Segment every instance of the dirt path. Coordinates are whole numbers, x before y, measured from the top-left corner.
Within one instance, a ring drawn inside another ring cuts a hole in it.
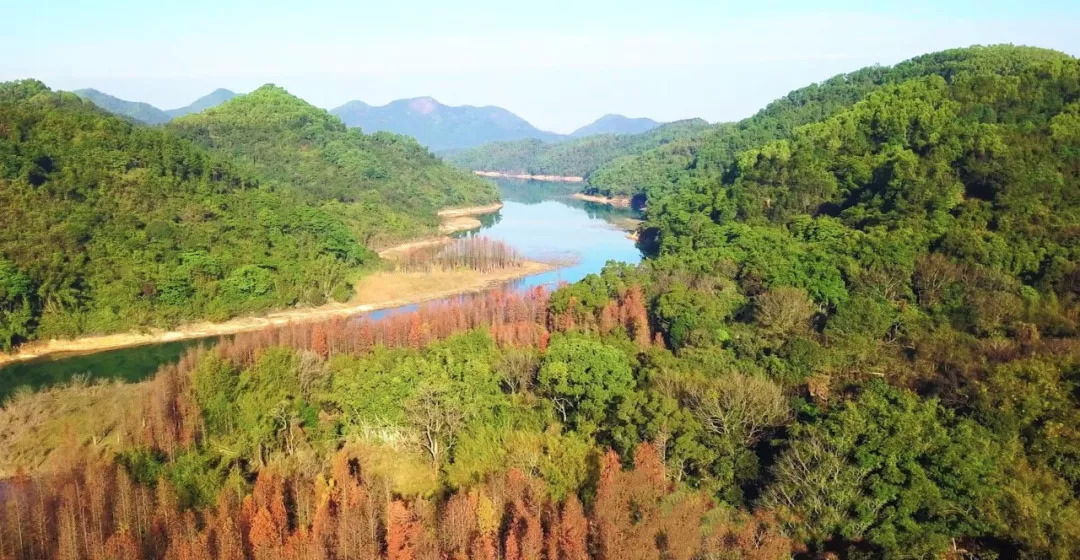
[[[559,265],[525,260],[520,266],[484,273],[471,270],[451,270],[426,273],[378,272],[358,280],[355,297],[349,303],[333,303],[316,307],[287,309],[252,317],[240,317],[219,323],[207,322],[192,323],[172,330],[154,329],[144,332],[131,332],[32,342],[21,346],[16,353],[0,353],[0,366],[57,353],[90,353],[127,347],[231,334],[293,323],[348,316],[490,289],[510,281],[554,269]],[[379,254],[385,258],[420,247],[448,242],[452,238],[443,236],[419,240],[385,249]],[[450,209],[439,213],[446,221],[496,211],[502,207],[502,203],[480,207]]]

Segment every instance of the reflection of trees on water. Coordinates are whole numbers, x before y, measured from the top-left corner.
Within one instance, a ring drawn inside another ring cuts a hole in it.
[[[496,182],[499,188],[501,197],[504,201],[516,202],[528,205],[540,203],[554,198],[569,197],[580,190],[580,184],[499,178]]]
[[[630,209],[616,207],[609,205],[569,198],[564,202],[569,206],[582,209],[586,212],[589,217],[595,219],[601,219],[605,221],[613,223],[621,219],[631,218],[636,219],[642,219],[642,212]]]
[[[625,218],[642,219],[641,211],[575,199],[571,196],[581,191],[581,184],[498,178],[496,182],[499,186],[501,198],[506,201],[530,205],[552,200],[556,200],[570,207],[584,210],[590,219],[599,219],[612,223]]]
[[[481,227],[469,230],[457,232],[451,235],[451,237],[460,238],[466,238],[478,235],[485,229],[489,228],[501,222],[502,218],[501,212],[496,212],[492,213],[473,216],[480,221]]]
[[[0,368],[0,404],[21,386],[32,390],[65,384],[77,376],[91,383],[101,380],[120,381],[132,383],[142,381],[156,372],[163,363],[177,362],[187,350],[194,346],[215,343],[220,337],[203,338],[136,346],[82,355],[66,355],[48,356],[29,361],[14,363]]]

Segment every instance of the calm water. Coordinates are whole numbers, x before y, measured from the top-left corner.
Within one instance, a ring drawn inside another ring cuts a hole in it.
[[[598,272],[608,260],[637,263],[642,256],[634,244],[617,225],[622,220],[639,217],[634,211],[575,200],[569,197],[580,188],[574,184],[498,180],[504,206],[500,213],[482,217],[482,229],[461,235],[481,235],[503,241],[515,247],[528,259],[565,261],[574,263],[564,268],[515,281],[511,285],[517,289],[527,289],[539,285],[556,285],[560,282],[576,282],[589,273]],[[205,339],[142,346],[70,357],[54,356],[0,368],[0,402],[21,386],[33,389],[65,382],[76,376],[84,376],[89,379],[111,379],[137,381],[151,375],[161,364],[176,361],[188,347],[209,342]],[[416,308],[416,305],[371,312],[372,319]]]
[[[500,240],[516,248],[528,259],[548,261],[573,262],[570,266],[520,280],[514,284],[523,289],[562,282],[576,282],[588,274],[598,272],[608,260],[636,263],[641,260],[641,253],[616,223],[621,220],[640,217],[633,211],[573,199],[568,196],[579,189],[580,185],[525,181],[498,181],[504,204],[496,219],[474,234]]]

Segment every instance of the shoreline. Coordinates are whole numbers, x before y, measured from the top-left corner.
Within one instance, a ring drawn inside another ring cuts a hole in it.
[[[464,271],[437,287],[426,291],[422,290],[406,297],[386,297],[367,302],[361,293],[366,283],[382,281],[405,282],[411,273],[396,273],[376,272],[363,277],[357,283],[353,298],[348,303],[329,303],[322,306],[280,309],[253,316],[237,317],[220,322],[201,321],[182,325],[171,330],[155,329],[99,335],[91,335],[68,339],[52,339],[29,342],[21,346],[13,353],[0,352],[0,367],[58,354],[89,354],[116,349],[240,333],[293,323],[301,323],[336,317],[348,316],[488,290],[505,283],[555,269],[557,264],[523,260],[520,266],[486,273]],[[444,220],[439,229],[442,236],[416,240],[392,246],[379,251],[380,258],[388,258],[398,253],[422,247],[447,243],[453,239],[446,234],[478,227],[481,223],[472,216],[497,212],[504,205],[499,202],[492,205],[444,209],[436,214]]]
[[[502,209],[504,205],[501,201],[487,205],[466,207],[450,208],[440,210],[435,214],[440,218],[450,218],[472,216],[494,213]]]
[[[437,212],[437,216],[442,220],[439,226],[439,234],[446,235],[463,231],[468,231],[480,228],[484,224],[474,216],[495,213],[502,209],[504,203],[500,201],[489,205],[444,209]],[[393,250],[394,246],[379,252],[380,256],[386,251]]]
[[[444,271],[444,275],[457,277],[459,285],[415,293],[409,296],[366,301],[361,292],[366,289],[364,281],[395,284],[407,281],[409,276],[432,276],[432,273],[397,273],[377,272],[365,277],[357,285],[357,293],[350,303],[331,303],[315,307],[293,308],[275,311],[255,316],[239,317],[216,323],[206,321],[187,324],[172,330],[153,329],[148,332],[133,331],[104,335],[93,335],[70,339],[55,339],[26,343],[14,354],[0,353],[0,367],[57,354],[91,354],[104,351],[154,344],[234,334],[290,324],[310,322],[337,317],[346,317],[364,313],[426,302],[454,296],[482,292],[512,281],[555,269],[560,265],[534,261],[523,261],[520,266],[486,273],[471,271]]]
[[[584,182],[584,177],[576,176],[542,175],[535,175],[524,173],[515,173],[496,171],[488,171],[474,170],[473,173],[480,176],[495,178],[504,178],[556,182],[579,183]]]
[[[632,204],[630,197],[607,197],[582,193],[576,193],[570,196],[574,199],[601,204],[609,205],[614,207],[623,208],[631,208]]]

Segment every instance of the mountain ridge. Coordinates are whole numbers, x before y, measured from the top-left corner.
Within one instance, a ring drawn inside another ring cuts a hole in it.
[[[163,110],[149,103],[128,100],[120,98],[93,88],[82,88],[72,92],[77,95],[92,102],[97,106],[111,113],[132,119],[145,124],[156,125],[168,122],[175,118],[205,110],[219,105],[239,95],[225,88],[219,88],[185,106],[167,110]]]
[[[89,100],[95,105],[111,113],[138,121],[147,124],[161,124],[169,121],[171,117],[164,111],[148,103],[127,100],[116,97],[93,88],[84,88],[72,91],[80,97]]]
[[[415,137],[422,145],[435,152],[446,152],[473,148],[495,142],[511,142],[531,139],[553,144],[600,134],[640,134],[665,124],[648,118],[633,118],[611,112],[565,135],[541,129],[509,110],[495,105],[445,105],[430,95],[394,100],[382,105],[372,105],[360,100],[352,100],[327,111],[339,118],[349,127],[358,127],[367,132],[385,131]],[[151,125],[163,124],[177,118],[207,110],[235,98],[239,94],[221,87],[182,107],[163,110],[149,103],[123,99],[93,88],[84,88],[73,92],[112,113]]]
[[[480,106],[468,105],[453,106],[444,104],[429,95],[395,100],[383,105],[373,105],[357,100],[350,101],[329,111],[351,127],[358,127],[368,132],[385,131],[412,136],[433,151],[463,149],[494,141],[504,141],[534,138],[549,141],[559,141],[563,136],[552,132],[542,130],[507,109],[491,105]]]

